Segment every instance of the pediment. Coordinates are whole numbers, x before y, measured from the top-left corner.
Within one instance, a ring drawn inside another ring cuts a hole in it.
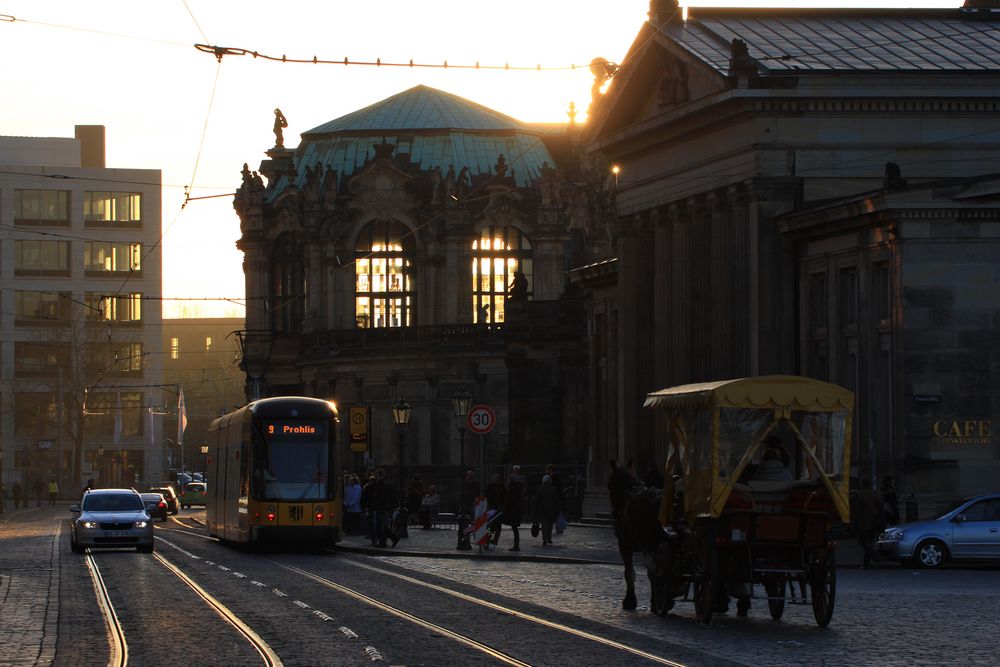
[[[687,103],[726,89],[726,81],[716,71],[694,57],[687,51],[667,37],[658,34],[649,36],[640,47],[626,57],[626,64],[631,59],[632,65],[623,65],[620,71],[612,80],[606,92],[595,102],[587,134],[588,142],[676,109],[682,109]]]
[[[407,190],[407,184],[414,178],[395,165],[390,159],[376,158],[350,180],[349,189],[352,199],[352,205],[370,206],[378,208],[407,208],[417,205],[417,201]]]

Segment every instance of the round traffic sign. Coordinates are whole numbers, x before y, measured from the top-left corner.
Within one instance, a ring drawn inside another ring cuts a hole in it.
[[[471,408],[467,416],[467,424],[469,429],[474,433],[482,435],[488,433],[493,430],[496,420],[496,416],[493,410],[489,406],[483,405],[476,405]]]

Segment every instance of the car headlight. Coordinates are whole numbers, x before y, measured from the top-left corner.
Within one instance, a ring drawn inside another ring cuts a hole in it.
[[[85,521],[81,522],[82,527],[88,529],[93,529],[98,527],[98,522],[90,521]]]
[[[881,539],[889,541],[898,541],[902,539],[904,535],[904,529],[900,528],[892,528],[887,530],[882,534]]]
[[[138,528],[144,528],[150,525],[149,522],[143,520],[141,521],[137,521],[135,525]]]

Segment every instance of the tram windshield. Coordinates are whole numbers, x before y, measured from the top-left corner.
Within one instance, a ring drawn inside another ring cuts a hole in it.
[[[257,433],[253,459],[253,494],[257,499],[279,501],[328,500],[329,460],[328,425],[325,421],[282,420],[263,422],[261,432]]]

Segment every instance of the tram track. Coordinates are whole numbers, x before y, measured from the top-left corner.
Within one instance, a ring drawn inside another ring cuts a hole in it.
[[[114,606],[100,570],[92,553],[88,550],[85,555],[85,559],[96,593],[101,611],[105,621],[109,637],[111,656],[108,667],[125,667],[128,662],[128,646],[123,628]]]

